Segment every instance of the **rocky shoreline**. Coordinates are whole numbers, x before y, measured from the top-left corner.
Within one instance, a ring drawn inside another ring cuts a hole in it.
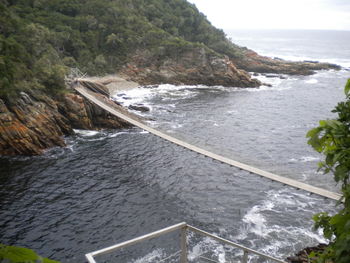
[[[251,50],[246,48],[240,48],[243,55],[239,58],[233,60],[237,67],[245,70],[249,72],[264,73],[280,74],[295,75],[311,75],[315,73],[315,71],[322,70],[340,70],[341,66],[335,64],[327,63],[321,63],[317,61],[306,61],[294,62],[285,60],[278,58],[271,58],[262,56]]]
[[[65,147],[64,136],[74,134],[73,129],[89,129],[87,130],[106,128],[126,128],[132,125],[110,114],[76,94],[72,93],[68,93],[59,97],[53,98],[36,91],[22,92],[16,100],[10,102],[0,99],[0,155],[10,156],[17,155],[40,155],[47,149],[56,146]]]
[[[251,77],[251,75],[244,70],[237,68],[233,61],[226,56],[220,56],[208,51],[204,48],[193,48],[193,49],[179,54],[175,57],[170,57],[166,59],[160,60],[152,53],[148,51],[139,51],[131,58],[130,62],[125,65],[119,74],[126,76],[130,80],[132,80],[144,85],[163,84],[161,83],[180,85],[197,85],[201,84],[210,86],[219,85],[227,87],[257,87],[261,85],[261,82]]]
[[[219,85],[227,87],[258,87],[263,84],[251,76],[248,72],[272,74],[301,75],[310,75],[319,70],[341,70],[340,66],[328,63],[321,63],[314,61],[293,62],[280,59],[261,56],[255,52],[246,48],[240,48],[241,56],[235,57],[221,56],[204,48],[197,47],[181,53],[176,56],[161,60],[153,53],[146,50],[140,50],[134,54],[128,63],[118,73],[129,80],[135,81],[143,85],[149,85],[165,83],[179,85],[197,85],[201,84],[210,86]]]
[[[238,59],[231,59],[226,56],[220,56],[203,48],[195,48],[180,54],[175,58],[170,58],[163,60],[157,60],[153,53],[145,51],[138,51],[118,73],[119,77],[108,76],[97,80],[106,85],[112,93],[125,89],[134,88],[140,85],[149,85],[165,83],[180,85],[196,85],[201,84],[210,86],[219,85],[229,87],[258,87],[262,84],[259,80],[255,79],[245,70],[263,73],[282,74],[298,74],[303,75],[312,74],[314,70],[329,69],[339,69],[340,67],[332,64],[308,62],[290,62],[260,56],[254,52],[247,49],[245,56]],[[63,95],[50,96],[39,90],[32,90],[25,92],[21,92],[19,97],[11,100],[0,98],[0,155],[40,155],[47,149],[56,146],[65,146],[63,136],[74,134],[73,129],[85,129],[122,128],[131,127],[128,123],[113,116],[76,94],[71,90],[67,89]],[[137,108],[141,111],[146,111],[146,108]]]
[[[317,259],[313,258],[311,258],[310,255],[312,252],[317,253],[322,253],[327,247],[327,245],[325,244],[319,244],[319,245],[312,247],[307,247],[297,253],[293,256],[287,257],[287,259],[286,259],[288,263],[306,263],[313,262]]]

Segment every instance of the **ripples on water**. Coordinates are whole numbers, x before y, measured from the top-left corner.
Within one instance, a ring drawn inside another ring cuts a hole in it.
[[[51,149],[44,156],[29,158],[0,158],[1,203],[0,228],[1,243],[31,247],[46,256],[66,262],[83,262],[85,253],[173,224],[185,221],[190,224],[255,249],[280,257],[284,257],[307,245],[313,245],[323,240],[319,234],[312,231],[312,223],[310,219],[314,213],[322,211],[334,211],[334,202],[314,195],[310,195],[215,161],[172,144],[136,128],[122,131],[77,131],[77,135],[67,138],[68,147]],[[116,97],[126,104],[141,102],[151,107],[151,112],[145,115],[157,120],[150,124],[175,136],[218,153],[258,167],[302,181],[335,190],[332,179],[314,173],[320,157],[306,145],[305,132],[317,124],[317,120],[326,116],[331,117],[330,111],[343,96],[342,91],[347,72],[321,72],[311,77],[297,77],[286,79],[260,77],[263,81],[272,83],[273,87],[263,87],[259,89],[233,89],[218,87],[195,87],[163,85],[158,88],[137,89]],[[175,245],[169,239],[138,247],[130,252],[134,259],[126,252],[120,256],[121,261],[152,262],[157,257],[168,254]],[[210,247],[221,261],[230,255],[224,248],[207,240],[191,237],[190,259],[201,253]]]
[[[175,87],[171,85],[163,85],[156,89],[146,89],[134,90],[125,95],[117,96],[118,101],[123,101],[126,105],[141,101],[152,109],[151,113],[145,115],[158,120],[150,124],[169,133],[174,136],[217,153],[263,169],[335,191],[336,188],[331,177],[315,173],[317,164],[322,156],[318,154],[308,146],[305,136],[308,130],[316,126],[320,119],[333,117],[331,111],[339,100],[344,99],[343,89],[348,72],[322,71],[313,76],[285,78],[287,79],[259,77],[263,82],[272,84],[272,87],[237,89],[218,87],[192,86],[185,86]],[[316,176],[323,179],[314,180]]]
[[[82,262],[84,253],[151,231],[173,224],[184,221],[228,238],[273,254],[287,254],[297,247],[320,240],[318,236],[310,230],[311,226],[310,218],[313,213],[331,208],[334,204],[328,200],[284,187],[277,183],[269,181],[209,159],[166,142],[152,135],[134,129],[119,133],[101,133],[91,136],[79,136],[68,139],[71,147],[66,149],[54,149],[42,157],[31,158],[1,159],[2,174],[8,174],[7,178],[2,177],[1,234],[3,242],[30,247],[39,251],[43,254],[67,262]],[[157,245],[166,252],[166,247],[162,243]],[[7,170],[3,167],[13,167]]]

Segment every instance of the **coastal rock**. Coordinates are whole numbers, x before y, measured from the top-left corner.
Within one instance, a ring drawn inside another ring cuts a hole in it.
[[[62,115],[58,113],[56,102],[47,97],[42,96],[34,98],[34,97],[22,92],[20,97],[16,101],[15,103],[7,104],[2,100],[0,100],[1,109],[0,114],[0,155],[34,155],[41,154],[44,149],[55,146],[64,146],[65,144],[62,136],[65,134],[72,134],[73,132],[67,119]]]
[[[82,129],[116,128],[129,127],[131,125],[113,116],[87,101],[80,96],[72,93],[69,93],[55,100],[37,91],[33,91],[26,93],[22,92],[18,98],[10,102],[0,99],[0,155],[37,155],[42,154],[45,149],[57,146],[65,146],[64,135],[70,135],[74,133],[73,128]]]
[[[120,74],[126,75],[131,79],[144,85],[148,85],[164,83],[179,85],[198,85],[200,84],[213,86],[218,85],[229,87],[257,87],[261,85],[259,81],[251,78],[249,74],[243,70],[238,69],[228,57],[221,57],[203,48],[197,47],[184,52],[180,53],[175,57],[169,57],[165,59],[158,59],[151,52],[145,51],[139,51],[133,56],[128,64],[121,70]]]
[[[101,129],[106,128],[110,129],[121,128],[129,128],[133,126],[129,123],[115,116],[104,110],[98,106],[85,99],[84,98],[84,103],[88,116],[92,123],[93,127],[93,129]],[[112,104],[119,108],[119,112],[123,110],[121,106],[120,106],[114,102],[111,101]]]
[[[328,245],[324,244],[320,244],[314,247],[308,247],[300,251],[296,254],[293,256],[287,257],[287,262],[290,263],[306,263],[313,262],[317,259],[315,258],[310,258],[309,254],[310,255],[313,252],[317,253],[321,253],[326,249]]]
[[[147,112],[151,110],[147,107],[143,105],[131,105],[127,108],[134,110],[142,112]]]
[[[70,120],[70,123],[73,128],[80,129],[93,129],[93,124],[91,119],[88,115],[87,109],[85,105],[84,98],[76,94],[71,93],[64,96],[58,108],[59,112],[68,119]]]
[[[309,75],[314,74],[316,70],[328,70],[332,69],[339,70],[341,67],[337,65],[328,63],[320,63],[316,61],[310,61],[296,62],[288,61],[278,58],[271,58],[260,55],[253,51],[246,48],[241,48],[241,56],[236,58],[232,58],[233,63],[239,68],[250,72],[267,73],[285,74],[292,75]]]

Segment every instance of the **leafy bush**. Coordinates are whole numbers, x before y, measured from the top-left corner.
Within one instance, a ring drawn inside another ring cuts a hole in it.
[[[26,248],[12,246],[8,246],[1,244],[0,245],[0,262],[15,263],[60,263],[57,261],[51,260],[47,258],[43,258],[35,253],[34,251]]]
[[[321,213],[314,216],[315,224],[315,228],[323,228],[324,236],[331,242],[327,250],[320,256],[317,262],[325,262],[348,263],[350,262],[350,172],[350,78],[347,82],[345,89],[346,100],[339,103],[332,112],[337,113],[338,117],[332,120],[321,120],[319,127],[313,129],[308,132],[307,137],[309,137],[308,143],[317,151],[325,155],[325,161],[320,163],[320,169],[327,173],[331,172],[334,176],[334,180],[341,185],[342,198],[338,204],[341,208],[339,212],[335,215],[331,216],[326,213]]]

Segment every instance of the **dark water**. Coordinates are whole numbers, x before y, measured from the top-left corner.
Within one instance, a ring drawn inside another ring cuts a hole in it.
[[[193,225],[250,247],[282,258],[307,245],[314,245],[323,240],[320,234],[312,230],[312,214],[322,211],[335,211],[333,201],[299,191],[234,168],[186,150],[135,128],[129,130],[96,132],[79,130],[76,136],[67,138],[68,147],[52,149],[43,156],[30,158],[0,158],[0,165],[0,224],[0,243],[31,247],[46,256],[66,262],[83,262],[85,253],[173,224],[185,221]],[[269,171],[335,191],[336,187],[330,177],[315,173],[320,156],[307,146],[305,135],[308,130],[316,125],[319,119],[332,117],[330,111],[343,96],[343,87],[350,72],[342,71],[324,71],[308,77],[294,77],[285,79],[258,77],[274,86],[257,89],[241,89],[216,87],[193,87],[164,85],[151,89],[137,89],[116,97],[125,104],[140,102],[151,107],[151,112],[145,115],[154,119],[150,124],[177,137],[210,150]],[[167,255],[176,248],[178,243],[170,238],[153,242],[119,253],[118,262],[154,262],[157,257]],[[211,255],[222,262],[232,253],[212,242],[192,236],[190,244],[190,259],[210,249],[215,252]],[[101,259],[106,262],[114,261],[110,259]]]

